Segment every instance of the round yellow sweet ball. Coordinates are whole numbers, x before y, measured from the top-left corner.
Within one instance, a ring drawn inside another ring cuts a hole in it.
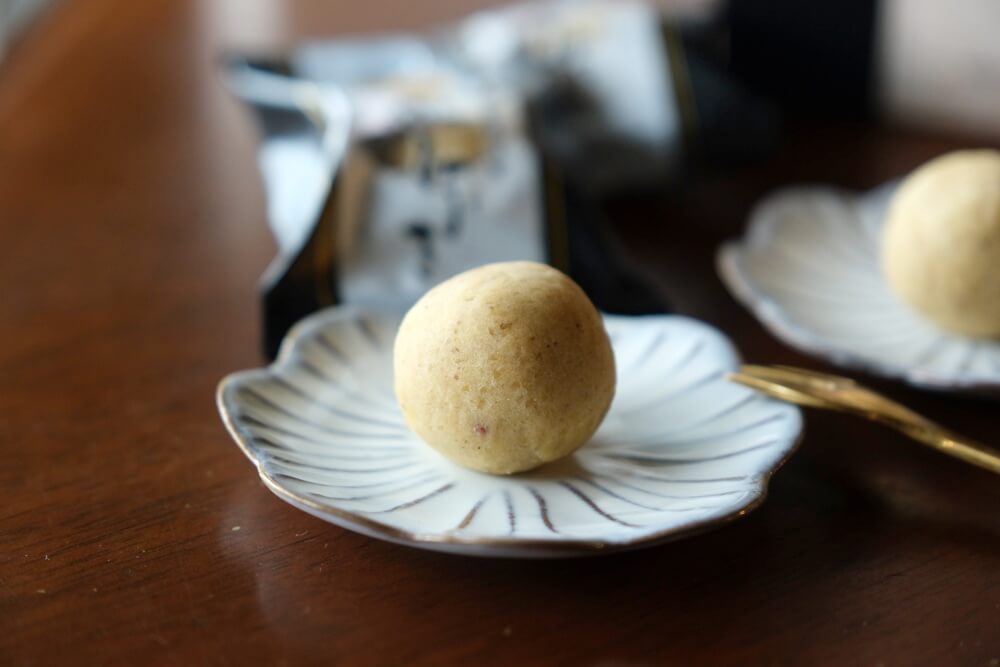
[[[532,262],[510,262],[485,265],[455,276],[432,289],[411,308],[403,320],[394,344],[394,380],[396,396],[407,423],[420,438],[456,463],[482,472],[506,474],[524,471],[571,454],[591,437],[609,409],[616,385],[614,357],[601,316],[581,289],[568,277],[552,267]]]
[[[1000,336],[1000,152],[989,150],[970,150],[950,153],[926,163],[906,178],[892,199],[883,235],[882,264],[889,284],[897,297],[944,330],[964,335],[989,337]]]

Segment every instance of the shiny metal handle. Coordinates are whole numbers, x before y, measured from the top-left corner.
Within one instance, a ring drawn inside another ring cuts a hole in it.
[[[814,407],[849,413],[890,427],[935,450],[1000,475],[1000,451],[954,433],[888,398],[857,384],[849,379],[785,367],[745,366],[740,371],[729,375],[731,380],[762,392],[775,398],[807,407]]]
[[[928,421],[926,425],[910,424],[901,424],[896,428],[910,437],[940,452],[987,470],[1000,474],[1000,451],[953,433]]]

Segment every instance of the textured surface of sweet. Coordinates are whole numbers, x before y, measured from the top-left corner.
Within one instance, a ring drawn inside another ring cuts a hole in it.
[[[532,262],[509,262],[486,265],[458,275],[428,292],[409,312],[401,325],[394,347],[395,391],[408,424],[422,439],[455,462],[483,472],[512,473],[527,470],[572,453],[593,434],[606,413],[614,393],[615,371],[613,354],[601,318],[582,290],[562,273],[550,267]]]
[[[883,241],[883,265],[889,284],[899,298],[943,329],[956,333],[974,336],[1000,336],[1000,152],[991,150],[955,151],[930,161],[912,173],[903,183],[891,203]]]

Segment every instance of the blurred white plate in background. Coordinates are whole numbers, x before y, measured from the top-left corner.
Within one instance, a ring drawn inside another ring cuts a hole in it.
[[[744,238],[723,245],[717,257],[720,275],[730,290],[775,336],[792,346],[850,368],[858,368],[925,387],[1000,396],[1000,341],[969,338],[943,332],[895,299],[881,273],[879,256],[882,225],[895,182],[864,194],[857,194],[824,187],[801,187],[782,190],[766,198],[752,211]]]

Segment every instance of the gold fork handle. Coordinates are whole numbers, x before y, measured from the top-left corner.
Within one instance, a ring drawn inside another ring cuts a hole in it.
[[[914,439],[940,452],[984,469],[1000,474],[1000,451],[950,432],[942,427],[932,423],[925,425],[910,423],[893,424],[902,432]]]
[[[953,433],[887,397],[844,379],[805,373],[795,369],[752,366],[744,366],[741,372],[729,373],[729,379],[778,399],[805,406],[844,412],[890,427],[935,450],[981,468],[1000,474],[1000,451]],[[830,386],[830,378],[842,384]],[[772,377],[760,377],[763,373]]]

